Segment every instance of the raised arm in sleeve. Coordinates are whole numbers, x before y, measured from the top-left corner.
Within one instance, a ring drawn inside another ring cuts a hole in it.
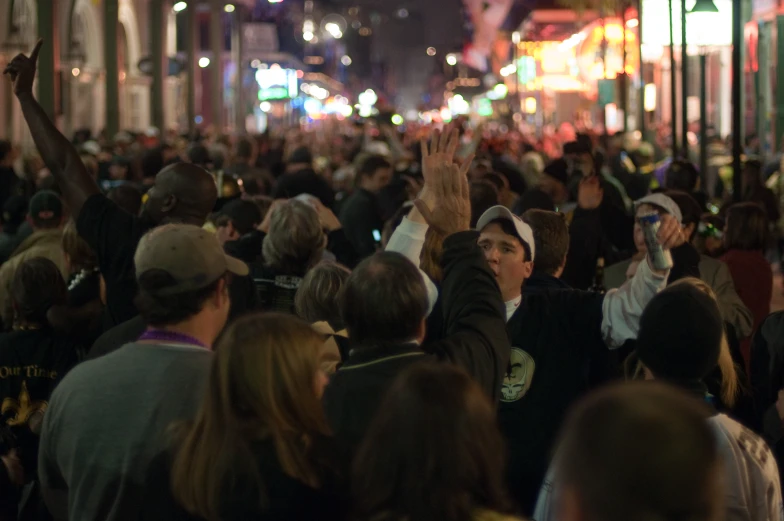
[[[76,149],[60,131],[54,125],[44,110],[31,93],[17,95],[21,105],[23,115],[27,123],[36,146],[44,162],[55,178],[74,219],[78,218],[85,201],[91,196],[100,192],[99,188],[94,179],[88,173]]]
[[[611,290],[606,294],[602,304],[602,320],[601,329],[602,335],[608,347],[613,348],[621,347],[626,340],[636,338],[639,330],[639,321],[645,307],[652,298],[666,286],[667,278],[652,271],[647,259],[642,262],[633,278],[625,283],[618,289]]]
[[[418,267],[426,286],[430,305],[428,315],[432,310],[439,296],[439,292],[437,286],[423,270],[419,269],[421,252],[423,248],[428,225],[404,217],[403,221],[394,231],[385,249],[387,251],[393,251],[402,254]]]
[[[498,402],[503,377],[508,363],[511,349],[505,318],[505,311],[500,290],[477,243],[478,234],[472,230],[453,234],[445,239],[441,263],[444,275],[441,294],[444,325],[444,337],[439,340],[425,345],[423,349],[460,366],[473,376],[489,396]]]

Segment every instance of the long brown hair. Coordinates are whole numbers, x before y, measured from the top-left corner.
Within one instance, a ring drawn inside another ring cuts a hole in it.
[[[480,510],[509,514],[510,507],[504,482],[504,466],[506,458],[503,441],[496,425],[495,409],[479,387],[465,372],[447,364],[418,364],[402,374],[391,387],[356,456],[352,474],[352,496],[355,508],[354,519],[361,521],[471,521]]]
[[[175,498],[188,512],[211,521],[218,520],[224,500],[222,493],[233,484],[241,484],[260,491],[260,506],[264,500],[264,486],[255,463],[252,448],[254,442],[269,440],[273,442],[280,465],[286,474],[312,487],[320,487],[319,476],[310,454],[314,438],[328,434],[329,429],[315,387],[315,377],[319,368],[318,354],[324,339],[306,323],[296,317],[280,314],[254,314],[239,319],[226,331],[218,347],[203,403],[193,423],[179,427],[171,475],[171,486]]]

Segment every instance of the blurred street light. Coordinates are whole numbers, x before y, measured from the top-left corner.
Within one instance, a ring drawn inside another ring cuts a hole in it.
[[[226,4],[224,7],[224,11],[227,13],[233,13],[235,10],[235,6],[232,4]]]
[[[407,18],[409,15],[408,9],[402,8],[398,10],[396,14],[398,18],[403,19]]]
[[[512,42],[516,45],[520,43],[521,39],[521,35],[519,31],[514,31],[512,34]]]
[[[352,60],[349,55],[344,55],[341,59],[341,63],[345,66],[349,66],[352,64]]]
[[[207,57],[202,57],[198,60],[198,64],[200,68],[205,68],[209,66],[210,64],[210,59]]]
[[[173,11],[176,12],[180,12],[187,8],[187,3],[183,1],[178,1],[180,2],[176,2],[173,6]]]
[[[366,27],[362,27],[359,31],[359,34],[362,36],[369,36],[372,34],[372,30],[370,28]]]
[[[264,101],[260,103],[260,109],[261,111],[266,113],[270,111],[272,107],[270,102],[268,101]]]
[[[433,47],[428,47],[426,51],[427,55],[430,56],[435,56],[436,54],[436,49]]]
[[[446,61],[448,65],[452,66],[456,65],[457,61],[457,56],[454,54],[448,54],[446,58]]]

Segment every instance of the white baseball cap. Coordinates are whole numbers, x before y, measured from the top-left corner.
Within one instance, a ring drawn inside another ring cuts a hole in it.
[[[674,200],[668,196],[662,193],[652,193],[634,202],[635,211],[641,204],[648,204],[662,208],[664,212],[674,217],[680,226],[682,223],[682,213],[680,208]]]
[[[476,230],[481,232],[485,227],[493,221],[499,219],[504,219],[509,221],[514,225],[518,238],[527,245],[530,251],[531,258],[526,260],[531,261],[535,260],[535,245],[533,232],[530,226],[504,206],[498,205],[490,208],[484,212],[477,222]]]

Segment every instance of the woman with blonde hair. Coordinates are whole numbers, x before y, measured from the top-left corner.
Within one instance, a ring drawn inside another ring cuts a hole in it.
[[[203,403],[193,423],[173,426],[174,437],[171,450],[158,456],[151,465],[146,484],[144,520],[193,520],[226,521],[243,520],[344,519],[343,489],[338,485],[340,474],[320,399],[327,381],[319,366],[319,352],[324,339],[297,317],[279,314],[257,314],[239,319],[226,331],[217,349]]]

